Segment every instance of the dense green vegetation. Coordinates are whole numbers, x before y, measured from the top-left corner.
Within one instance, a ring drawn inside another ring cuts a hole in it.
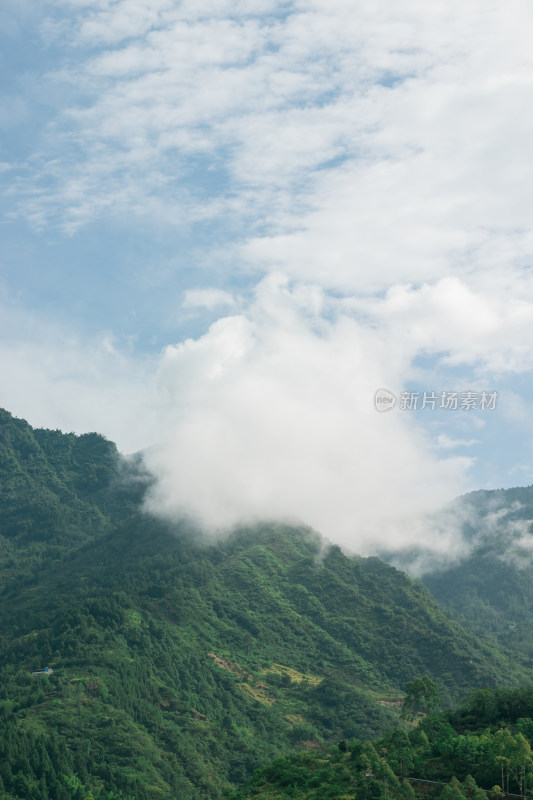
[[[374,739],[398,723],[404,688],[425,673],[436,681],[444,704],[454,704],[469,688],[520,685],[532,677],[528,664],[516,665],[495,642],[474,635],[444,613],[426,589],[378,559],[347,558],[336,546],[326,550],[312,531],[272,525],[237,531],[227,540],[208,545],[184,521],[171,526],[142,512],[142,498],[151,481],[139,460],[120,458],[113,444],[94,433],[80,436],[36,429],[0,411],[0,797],[37,800],[135,798],[194,799],[219,797],[225,786],[243,784],[257,767],[287,752],[352,738]],[[51,676],[30,674],[47,665],[53,668]]]
[[[457,522],[471,547],[470,555],[458,564],[431,572],[422,579],[436,597],[456,613],[457,617],[496,644],[512,650],[518,658],[529,664],[533,653],[533,486],[506,490],[473,492],[456,501]]]
[[[470,694],[456,712],[442,712],[426,717],[415,727],[396,727],[375,741],[345,741],[318,751],[296,753],[260,769],[244,789],[227,793],[230,800],[378,800],[412,800],[420,796],[442,800],[484,800],[500,796],[502,791],[520,794],[533,791],[533,688],[516,690],[479,690]]]

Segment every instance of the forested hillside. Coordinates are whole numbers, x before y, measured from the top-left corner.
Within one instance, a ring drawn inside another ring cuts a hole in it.
[[[479,690],[469,695],[456,712],[442,712],[426,717],[415,727],[398,727],[374,741],[343,741],[318,753],[301,752],[277,761],[258,771],[245,788],[229,794],[229,800],[355,800],[414,800],[421,797],[430,800],[496,800],[510,793],[517,795],[530,794],[533,789],[533,689],[516,690]]]
[[[456,612],[459,618],[483,635],[492,639],[496,645],[508,648],[524,663],[529,664],[533,656],[533,486],[503,490],[474,492],[457,500],[458,518],[467,520],[462,525],[462,531],[471,548],[469,555],[460,562],[445,569],[439,569],[424,576],[423,580],[437,598]]]
[[[150,481],[139,459],[123,460],[112,444],[96,434],[82,436],[37,430],[1,411],[0,415],[0,797],[26,799],[217,798],[225,787],[242,784],[257,767],[292,749],[313,749],[337,740],[380,736],[396,723],[405,683],[426,672],[437,681],[444,703],[456,702],[469,688],[519,685],[532,677],[527,663],[518,667],[496,644],[476,636],[446,615],[423,587],[376,558],[346,558],[337,547],[324,548],[319,536],[308,530],[269,525],[237,531],[226,540],[208,546],[184,522],[170,526],[142,512],[142,497]],[[31,674],[49,665],[52,675]]]

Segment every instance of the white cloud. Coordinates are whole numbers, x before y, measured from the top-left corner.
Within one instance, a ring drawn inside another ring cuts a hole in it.
[[[433,514],[421,514],[410,520],[415,548],[402,552],[401,542],[398,548],[393,545],[387,554],[397,566],[415,577],[449,568],[475,553],[478,548],[492,547],[493,551],[502,561],[513,563],[519,567],[528,564],[533,540],[531,533],[532,520],[515,519],[514,515],[521,510],[520,502],[506,503],[495,495],[486,499],[478,499],[475,493],[458,498]]]
[[[182,304],[182,308],[205,308],[210,311],[221,306],[233,306],[236,301],[234,296],[230,292],[212,287],[186,290]]]
[[[216,216],[228,214],[240,225],[261,219],[267,234],[251,235],[242,255],[262,270],[281,265],[294,277],[350,290],[386,285],[393,281],[433,280],[445,270],[481,269],[521,261],[531,254],[529,209],[533,190],[529,149],[533,127],[533,112],[529,110],[532,56],[527,34],[533,12],[524,0],[508,6],[435,2],[430,6],[411,0],[400,7],[377,3],[260,2],[242,4],[126,1],[112,4],[79,4],[73,40],[100,48],[62,76],[84,90],[84,104],[71,106],[57,119],[49,144],[54,190],[40,201],[45,217],[66,214],[70,225],[81,225],[109,209],[105,199],[111,182],[116,212],[160,214],[160,194],[188,219],[202,193],[200,179],[191,166],[191,154],[202,154],[228,176],[209,212]],[[77,180],[91,190],[91,207],[71,187],[72,164],[65,143],[75,143]],[[147,174],[157,175],[165,184],[147,180]]]
[[[0,362],[2,374],[10,376],[0,386],[0,406],[27,420],[35,427],[46,427],[80,434],[90,431],[102,433],[117,442],[124,453],[134,452],[151,444],[157,434],[153,425],[157,399],[153,384],[154,365],[128,354],[127,349],[118,347],[110,337],[103,335],[90,342],[84,341],[58,325],[52,325],[20,310],[14,311],[3,306],[0,310]]]
[[[459,447],[471,447],[481,442],[477,439],[459,439],[453,438],[445,434],[440,434],[437,438],[437,446],[439,449],[450,450]]]
[[[444,363],[451,365],[467,364],[478,368],[481,376],[487,373],[497,374],[530,371],[533,365],[533,347],[530,336],[533,325],[533,297],[530,286],[522,282],[523,293],[518,294],[512,280],[506,285],[500,285],[498,295],[484,288],[482,277],[480,287],[475,289],[456,277],[447,277],[433,283],[425,283],[418,287],[399,285],[391,287],[383,299],[357,300],[351,303],[366,313],[384,332],[388,331],[390,335],[404,339],[405,346],[412,354],[425,352],[443,354]]]
[[[397,382],[401,365],[401,352],[391,359],[391,348],[347,316],[330,323],[314,313],[316,305],[311,301],[302,315],[302,293],[296,292],[278,275],[259,284],[254,303],[245,314],[219,319],[204,336],[166,349],[159,368],[159,390],[166,399],[164,439],[147,453],[147,463],[159,478],[147,507],[156,513],[173,517],[189,512],[213,533],[245,521],[278,518],[309,523],[331,538],[354,550],[369,552],[392,541],[410,543],[413,535],[406,521],[413,513],[432,509],[464,487],[468,459],[436,459],[428,443],[410,425],[405,415],[379,415],[372,405],[376,387]]]

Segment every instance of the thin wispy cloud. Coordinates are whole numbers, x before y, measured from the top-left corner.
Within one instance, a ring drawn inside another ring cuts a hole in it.
[[[191,289],[186,291],[182,305],[183,308],[205,308],[209,310],[219,307],[230,307],[235,305],[236,300],[232,294],[224,290],[213,288],[205,288],[201,289]]]
[[[442,434],[437,437],[437,446],[442,449],[447,450],[452,450],[458,448],[470,447],[480,443],[480,439],[454,439],[444,434]]]
[[[85,100],[65,108],[54,126],[49,146],[55,189],[47,192],[47,212],[66,216],[72,226],[91,221],[96,213],[106,213],[109,182],[114,186],[113,206],[123,213],[160,212],[150,198],[178,199],[185,186],[191,194],[179,209],[194,216],[194,198],[221,197],[211,212],[245,218],[260,213],[275,239],[259,237],[245,255],[259,257],[262,268],[278,258],[286,249],[296,262],[314,252],[310,268],[317,281],[324,278],[328,245],[343,253],[344,272],[373,269],[382,283],[395,275],[432,278],[452,256],[486,248],[488,240],[504,237],[517,256],[529,226],[526,209],[532,193],[527,156],[533,119],[528,110],[532,56],[525,32],[531,12],[526,3],[516,3],[514,25],[508,23],[508,7],[435,3],[430,12],[411,2],[395,10],[375,4],[260,4],[240,10],[213,3],[195,8],[174,2],[151,4],[125,3],[84,5],[70,32],[82,55],[49,80],[75,83]],[[232,194],[245,187],[253,188],[253,202],[235,203]],[[199,172],[217,172],[217,184],[204,192]],[[90,207],[81,203],[81,193],[92,196]],[[54,148],[61,150],[63,163],[56,164]]]

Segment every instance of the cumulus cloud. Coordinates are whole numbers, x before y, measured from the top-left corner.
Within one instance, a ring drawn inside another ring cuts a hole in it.
[[[328,322],[316,313],[316,302],[302,291],[293,292],[282,276],[273,276],[260,284],[248,313],[219,319],[204,336],[167,348],[159,366],[158,383],[167,403],[164,417],[168,426],[165,440],[145,453],[148,466],[159,477],[146,506],[153,512],[171,517],[192,514],[210,534],[258,519],[280,519],[308,523],[349,549],[367,552],[392,540],[411,543],[412,535],[405,523],[410,514],[437,506],[462,488],[468,459],[437,459],[427,441],[412,428],[404,416],[378,414],[372,403],[377,386],[398,382],[404,355],[345,315]]]
[[[443,361],[450,366],[465,364],[493,374],[516,373],[530,370],[533,364],[533,348],[529,334],[533,327],[533,299],[529,282],[517,280],[524,292],[519,293],[511,281],[505,286],[501,285],[498,294],[484,287],[482,280],[477,279],[481,286],[469,286],[467,282],[453,276],[417,286],[397,284],[388,290],[384,298],[350,301],[391,336],[401,336],[410,352],[443,353]]]

